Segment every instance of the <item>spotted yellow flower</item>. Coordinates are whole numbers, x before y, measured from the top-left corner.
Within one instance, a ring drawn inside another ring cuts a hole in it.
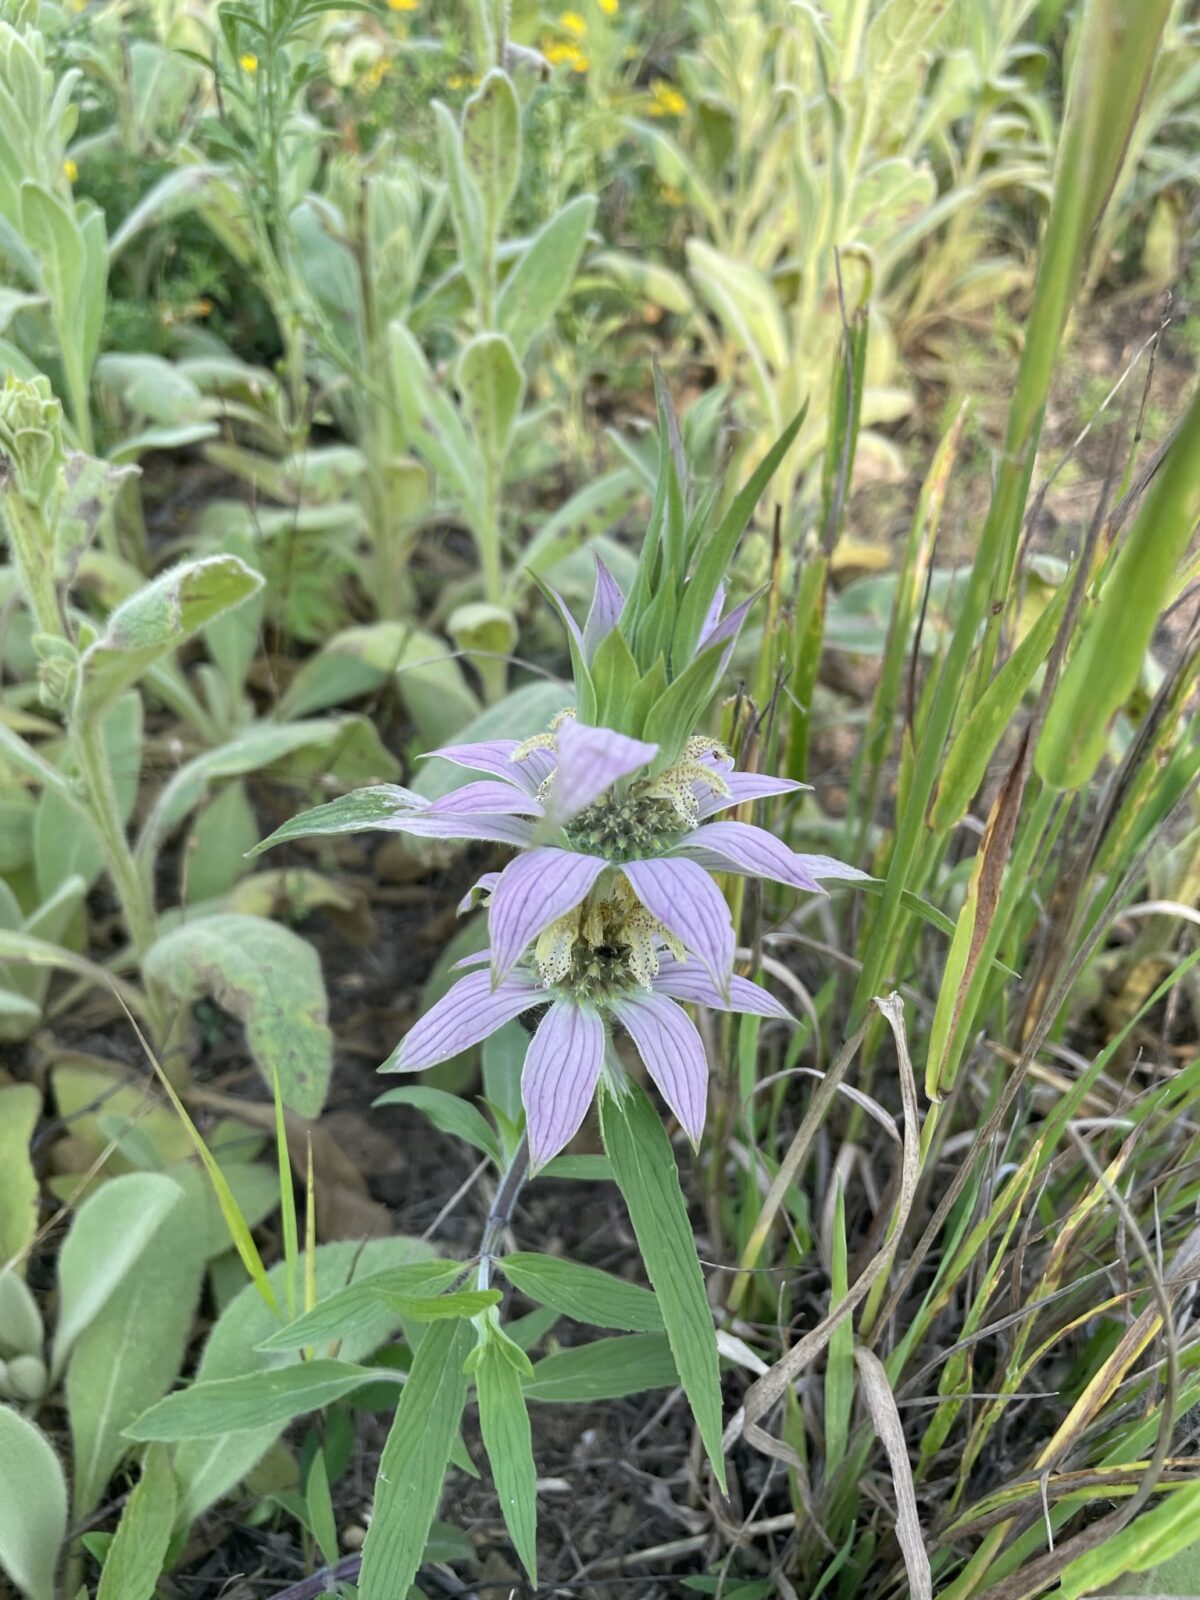
[[[62,168],[64,174],[68,182],[73,184],[78,179],[78,167],[74,160],[68,158],[63,161]]]
[[[672,85],[659,78],[652,83],[650,93],[651,97],[647,112],[651,117],[681,116],[687,111],[687,103],[683,95]]]
[[[618,14],[620,7],[620,0],[597,0],[600,11],[607,16],[611,17]]]
[[[243,54],[239,58],[239,64],[243,71],[252,74],[256,72],[259,64],[257,56],[248,52]]]
[[[562,29],[578,38],[583,38],[587,31],[587,22],[579,12],[567,10],[563,12],[558,19],[559,24]]]
[[[590,64],[589,59],[575,42],[552,41],[544,45],[543,52],[547,60],[553,65],[566,65],[578,73],[586,73]]]

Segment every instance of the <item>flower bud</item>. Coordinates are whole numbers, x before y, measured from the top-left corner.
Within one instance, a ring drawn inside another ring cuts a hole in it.
[[[62,433],[62,406],[52,391],[48,380],[40,374],[31,380],[17,378],[10,374],[0,393],[0,490],[17,493],[28,505],[46,509],[56,492],[58,471],[64,460]]]

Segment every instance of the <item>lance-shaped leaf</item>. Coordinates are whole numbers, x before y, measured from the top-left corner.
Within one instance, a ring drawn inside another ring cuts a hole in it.
[[[124,1431],[134,1440],[172,1441],[186,1439],[208,1439],[267,1426],[280,1428],[295,1417],[323,1407],[371,1383],[400,1379],[392,1370],[331,1359],[316,1359],[224,1379],[196,1382],[169,1395],[147,1410]]]
[[[584,195],[571,201],[544,225],[527,247],[503,285],[497,300],[497,323],[510,338],[518,356],[522,357],[535,336],[551,319],[572,283],[595,211],[595,197]]]
[[[87,648],[80,661],[75,715],[95,716],[143,674],[157,660],[186,641],[202,627],[255,592],[264,580],[235,556],[219,555],[191,562],[169,570],[134,594],[110,615],[103,635]]]
[[[318,956],[311,945],[287,928],[261,918],[233,913],[223,913],[178,926],[158,940],[145,955],[144,972],[186,1004],[205,994],[245,1023],[247,1042],[268,1083],[277,1071],[284,1103],[304,1117],[315,1117],[323,1105],[332,1067],[332,1037],[328,1024],[328,1005]]]
[[[446,180],[451,212],[463,270],[478,300],[483,285],[483,209],[480,193],[463,148],[463,138],[458,125],[449,109],[438,101],[433,106],[439,151]]]
[[[647,1272],[656,1292],[674,1361],[719,1486],[725,1493],[726,1481],[721,1439],[721,1397],[715,1329],[671,1145],[662,1123],[642,1088],[630,1082],[623,1093],[604,1092],[600,1104],[603,1139],[627,1207]]]
[[[143,1462],[142,1475],[127,1503],[105,1561],[97,1600],[152,1600],[158,1579],[165,1565],[174,1525],[177,1502],[176,1483],[164,1451],[152,1447]]]
[[[463,1369],[474,1338],[469,1324],[457,1319],[431,1325],[419,1345],[379,1464],[372,1519],[364,1547],[359,1584],[360,1600],[393,1600],[408,1593],[419,1566],[441,1495],[444,1476],[457,1439],[467,1391],[467,1379]]]
[[[424,803],[409,790],[397,785],[378,785],[361,789],[300,813],[283,824],[250,852],[253,857],[281,843],[307,837],[345,834],[388,828],[397,814]]]
[[[507,1279],[533,1301],[551,1307],[569,1317],[594,1326],[633,1332],[657,1332],[663,1329],[662,1315],[653,1292],[602,1270],[562,1258],[517,1251],[501,1259],[498,1264]]]
[[[1076,788],[1089,780],[1103,755],[1111,720],[1134,689],[1167,596],[1175,568],[1183,558],[1200,516],[1200,390],[1196,392],[1178,435],[1152,483],[1131,532],[1108,577],[1098,605],[1053,697],[1036,751],[1036,769],[1045,782],[1059,788]]]
[[[479,1407],[480,1425],[505,1523],[519,1556],[532,1581],[536,1585],[536,1470],[533,1456],[530,1421],[522,1383],[522,1370],[513,1362],[511,1343],[490,1329],[473,1370]]]

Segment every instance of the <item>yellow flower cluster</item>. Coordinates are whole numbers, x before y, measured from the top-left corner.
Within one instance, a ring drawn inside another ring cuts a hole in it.
[[[657,79],[651,84],[650,103],[647,107],[647,114],[652,117],[681,116],[687,111],[687,101],[677,88],[661,79]]]
[[[543,43],[543,54],[552,65],[566,65],[578,73],[586,73],[590,64],[589,58],[576,42],[570,41],[552,41]]]

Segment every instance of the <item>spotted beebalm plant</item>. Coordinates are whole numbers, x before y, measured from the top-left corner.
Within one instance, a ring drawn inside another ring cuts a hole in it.
[[[483,967],[467,973],[409,1030],[382,1071],[418,1071],[457,1055],[517,1017],[548,1005],[532,1039],[521,1077],[531,1164],[535,1170],[558,1154],[579,1128],[604,1068],[610,1023],[618,1022],[629,1036],[665,1101],[695,1144],[704,1125],[708,1072],[704,1043],[679,1001],[783,1019],[789,1014],[770,994],[734,973],[735,930],[727,902],[710,873],[743,874],[820,894],[822,880],[863,878],[865,874],[826,855],[800,855],[763,828],[720,816],[731,808],[805,787],[791,780],[738,771],[717,740],[693,732],[671,764],[662,767],[658,744],[581,722],[569,709],[543,734],[441,748],[429,753],[482,776],[431,802],[397,785],[360,792],[378,809],[373,825],[426,839],[495,842],[517,850],[503,870],[486,873],[465,897],[460,912],[482,898],[487,904],[489,948],[466,963]],[[599,561],[596,600],[579,644],[589,665],[620,619],[625,597]],[[340,818],[361,826],[353,810],[336,800],[301,819],[310,830],[337,831]],[[603,607],[611,613],[604,629],[592,626]],[[726,647],[736,640],[736,627],[720,637]]]
[[[519,1017],[536,1012],[520,1079],[526,1131],[498,1187],[508,1209],[527,1170],[543,1168],[573,1138],[599,1089],[602,1136],[658,1299],[675,1366],[722,1488],[721,1402],[715,1334],[669,1136],[645,1094],[626,1074],[612,1043],[617,1029],[628,1036],[667,1106],[694,1144],[703,1131],[709,1071],[701,1035],[685,1007],[699,1006],[781,1020],[789,1014],[768,992],[736,971],[734,918],[713,874],[754,877],[806,893],[823,893],[823,882],[866,876],[831,856],[799,854],[768,830],[726,814],[804,787],[786,779],[741,770],[704,727],[751,603],[725,611],[724,574],[762,490],[802,419],[789,428],[715,527],[709,526],[715,491],[690,496],[679,433],[660,388],[659,485],[633,583],[626,595],[600,562],[591,611],[582,628],[552,590],[570,645],[575,704],[546,729],[528,729],[526,737],[460,744],[428,752],[459,769],[460,784],[434,800],[393,784],[357,791],[295,818],[264,842],[379,828],[426,840],[490,842],[513,851],[499,870],[486,872],[465,896],[460,911],[486,906],[488,945],[402,1039],[382,1071],[415,1072],[457,1055]],[[478,1341],[472,1360],[486,1439],[490,1382],[524,1358],[509,1351],[494,1308],[477,1322]],[[480,1256],[479,1286],[487,1288],[497,1227],[491,1219]],[[515,1499],[505,1512],[520,1546]],[[526,1461],[526,1496],[532,1502],[533,1465]]]

